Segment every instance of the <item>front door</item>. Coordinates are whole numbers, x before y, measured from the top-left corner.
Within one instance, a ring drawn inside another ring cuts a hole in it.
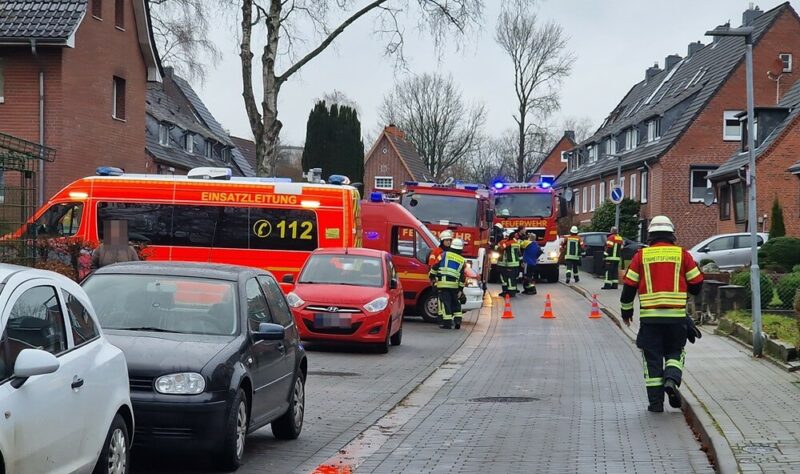
[[[273,323],[283,325],[285,332],[283,344],[285,349],[282,360],[282,375],[275,385],[278,394],[286,394],[282,400],[287,403],[286,408],[288,408],[289,396],[293,385],[299,341],[299,337],[292,314],[284,295],[278,284],[272,277],[264,275],[257,278],[262,288],[267,297],[273,320]]]

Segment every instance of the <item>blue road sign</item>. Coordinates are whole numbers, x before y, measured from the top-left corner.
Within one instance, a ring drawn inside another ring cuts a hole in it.
[[[623,200],[624,194],[623,189],[619,186],[615,186],[611,189],[610,196],[611,201],[615,204],[619,204]]]

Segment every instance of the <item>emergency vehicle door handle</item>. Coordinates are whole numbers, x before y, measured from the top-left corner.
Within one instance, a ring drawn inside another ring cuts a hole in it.
[[[77,389],[83,386],[84,384],[84,380],[76,375],[73,379],[71,386],[72,389]]]
[[[283,343],[279,343],[277,347],[278,350],[282,353],[286,352],[285,351],[285,345]]]

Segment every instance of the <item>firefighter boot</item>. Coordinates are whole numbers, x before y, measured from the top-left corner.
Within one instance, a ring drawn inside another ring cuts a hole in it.
[[[663,403],[650,403],[648,406],[648,411],[656,413],[660,413],[664,411]]]
[[[618,283],[612,283],[611,285],[611,289],[618,289]]]
[[[444,320],[443,322],[439,327],[443,329],[452,329],[453,327],[452,320]]]
[[[461,327],[461,322],[462,318],[460,317],[455,317],[454,320],[454,328],[456,329],[460,329]]]
[[[579,275],[576,273],[574,277],[575,282],[578,283],[580,280]]]
[[[668,398],[670,406],[674,408],[681,408],[681,399],[679,391],[677,385],[675,381],[671,379],[666,379],[664,383],[664,389]]]

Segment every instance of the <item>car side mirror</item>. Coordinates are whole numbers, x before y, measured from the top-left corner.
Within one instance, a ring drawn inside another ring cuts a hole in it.
[[[18,388],[22,386],[28,378],[32,376],[48,374],[56,372],[60,366],[60,361],[52,354],[46,351],[38,349],[24,349],[19,353],[14,366],[13,379],[11,384],[14,388]]]
[[[283,283],[292,284],[294,283],[294,275],[292,274],[285,274],[282,279],[282,281]]]
[[[285,329],[282,325],[271,323],[260,323],[258,331],[253,333],[253,339],[257,341],[265,340],[272,341],[284,340],[285,336]]]
[[[704,247],[700,249],[699,248],[698,252],[703,253],[707,253],[709,252],[709,248],[708,247]]]
[[[397,278],[392,278],[390,281],[390,289],[397,289],[399,285],[399,282]]]

